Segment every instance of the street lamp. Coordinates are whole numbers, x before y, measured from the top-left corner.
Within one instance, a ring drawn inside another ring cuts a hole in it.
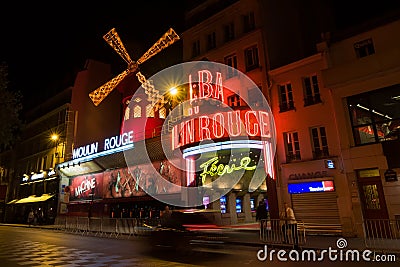
[[[173,87],[169,89],[169,93],[173,96],[177,95],[178,91],[179,90],[175,87]]]
[[[52,133],[50,136],[50,140],[55,143],[55,151],[54,156],[56,160],[56,164],[58,164],[59,159],[62,158],[63,158],[63,148],[62,146],[61,156],[60,153],[58,151],[58,147],[61,141],[61,138],[59,134],[57,133]],[[61,145],[64,146],[64,144]]]
[[[59,135],[54,133],[51,135],[51,140],[55,142],[57,142],[59,138]]]

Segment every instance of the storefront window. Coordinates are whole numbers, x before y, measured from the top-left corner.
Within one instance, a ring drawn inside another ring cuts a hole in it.
[[[243,212],[242,207],[242,199],[241,197],[237,197],[236,200],[236,211],[237,213],[241,213]]]
[[[250,198],[250,206],[251,212],[255,212],[256,210],[255,203],[255,199],[254,198]]]
[[[347,98],[347,102],[349,111],[350,119],[352,125],[355,144],[358,145],[385,141],[398,139],[400,134],[400,84],[365,93],[353,96]]]
[[[222,196],[220,199],[220,203],[221,213],[224,214],[227,212],[227,207],[226,196]]]

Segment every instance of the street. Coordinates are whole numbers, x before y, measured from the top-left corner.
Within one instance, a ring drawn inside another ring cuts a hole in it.
[[[147,246],[146,237],[117,238],[89,236],[37,228],[0,226],[0,265],[4,267],[25,266],[93,266],[99,267],[113,266],[267,266],[271,264],[270,260],[260,261],[257,257],[257,252],[264,248],[261,246],[227,245],[220,249],[194,251],[188,254],[155,251]],[[273,264],[281,266],[316,266],[322,262],[297,262],[291,261],[279,262],[274,254]],[[364,266],[366,262],[339,262],[343,266]],[[323,262],[324,266],[337,266],[338,262],[328,261],[326,257]],[[394,262],[385,264],[377,264],[369,263],[368,266],[396,266]]]

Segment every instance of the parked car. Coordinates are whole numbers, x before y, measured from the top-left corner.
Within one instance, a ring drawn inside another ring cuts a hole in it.
[[[195,249],[204,248],[221,248],[226,240],[223,227],[222,229],[215,221],[216,215],[219,215],[219,211],[209,210],[190,209],[188,210],[173,210],[167,220],[161,220],[161,224],[158,226],[153,228],[150,235],[150,243],[153,248],[158,248],[171,249],[182,252]]]

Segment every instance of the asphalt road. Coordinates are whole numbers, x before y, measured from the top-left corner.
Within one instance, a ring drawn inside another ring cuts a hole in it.
[[[258,259],[257,254],[262,258],[265,254],[262,246],[225,245],[217,249],[200,249],[188,252],[155,250],[149,246],[146,237],[133,237],[126,239],[107,237],[85,236],[46,229],[0,226],[0,267],[27,266],[91,266],[101,267],[110,266],[114,267],[123,266],[214,266],[222,267],[227,266],[231,267],[240,266],[269,266],[273,265],[286,266],[321,266],[321,262],[301,261],[290,260],[283,262],[278,260],[275,252],[272,259],[268,258],[263,261]],[[331,261],[326,257],[323,261],[323,266],[365,266],[366,262],[345,262]],[[399,266],[398,263],[367,263],[370,266]],[[268,250],[269,257],[272,251]]]

